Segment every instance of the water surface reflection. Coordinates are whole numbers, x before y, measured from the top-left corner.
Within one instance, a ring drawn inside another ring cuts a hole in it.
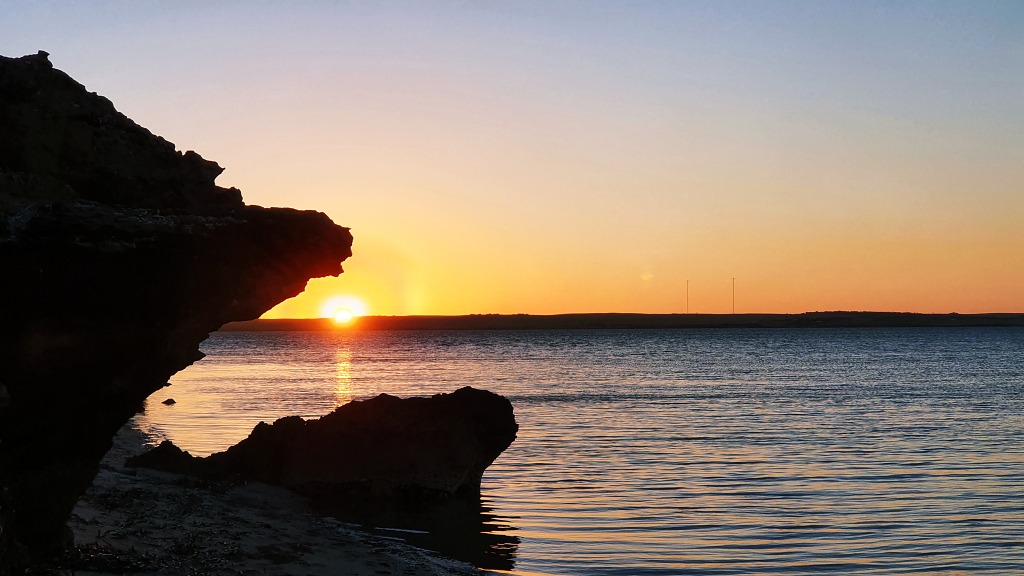
[[[386,392],[397,396],[428,395],[472,385],[509,397],[521,427],[518,438],[483,475],[484,505],[463,520],[403,524],[388,517],[361,519],[387,536],[402,528],[421,544],[493,569],[513,569],[516,574],[541,573],[590,575],[784,573],[926,574],[1019,574],[1024,558],[1024,329],[824,329],[810,330],[445,332],[217,333],[202,346],[207,358],[174,377],[174,387],[150,401],[144,427],[199,455],[223,449],[245,437],[256,423],[294,414],[313,417],[328,413],[341,403]],[[158,403],[171,394],[179,402],[172,407]]]
[[[509,519],[499,517],[490,506],[479,500],[457,500],[441,503],[400,503],[387,507],[359,505],[350,501],[333,501],[321,500],[314,503],[318,510],[341,521],[358,524],[369,531],[382,536],[401,539],[420,547],[436,551],[449,557],[464,561],[484,569],[511,570],[515,569],[515,558],[520,542],[519,537],[509,533],[516,530]]]
[[[352,387],[352,380],[351,376],[352,366],[351,361],[353,356],[349,348],[341,348],[336,351],[336,406],[341,406],[350,402],[354,399]]]

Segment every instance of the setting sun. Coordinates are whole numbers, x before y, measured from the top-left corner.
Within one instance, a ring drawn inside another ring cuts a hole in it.
[[[322,303],[320,307],[320,317],[331,318],[336,322],[340,324],[348,323],[356,317],[368,315],[368,305],[361,299],[351,295],[337,295],[326,299]]]

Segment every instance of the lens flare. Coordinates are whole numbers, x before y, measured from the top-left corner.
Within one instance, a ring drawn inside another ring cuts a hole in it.
[[[364,300],[358,297],[350,295],[337,295],[329,298],[323,301],[320,307],[320,316],[324,318],[332,318],[338,321],[338,315],[343,312],[347,312],[350,320],[368,314],[368,307]]]

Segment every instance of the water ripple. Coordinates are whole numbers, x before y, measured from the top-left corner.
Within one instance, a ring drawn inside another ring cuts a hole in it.
[[[1024,574],[1024,329],[855,329],[833,330],[235,333],[214,334],[203,348],[209,357],[173,379],[174,407],[151,403],[139,423],[202,455],[241,440],[257,422],[291,414],[320,415],[348,401],[385,392],[398,395],[430,394],[468,385],[492,389],[512,399],[521,428],[518,440],[489,469],[483,481],[487,514],[480,527],[484,552],[471,558],[482,565],[532,574],[670,575],[701,574]]]

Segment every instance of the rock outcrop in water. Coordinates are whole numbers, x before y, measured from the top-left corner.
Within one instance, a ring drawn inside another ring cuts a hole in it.
[[[225,322],[255,318],[279,302],[301,292],[308,278],[340,274],[342,261],[350,256],[351,234],[321,213],[244,205],[238,190],[221,188],[213,182],[222,168],[192,152],[183,153],[116,111],[112,104],[52,67],[45,53],[19,58],[0,58],[0,268],[3,272],[0,342],[0,575],[14,573],[25,561],[58,552],[64,544],[64,523],[77,498],[88,486],[116,431],[134,414],[148,395],[165,385],[170,376],[200,358],[198,344]]]
[[[152,451],[130,460],[128,464],[219,479],[243,478],[284,486],[304,495],[334,502],[371,505],[401,501],[445,500],[454,497],[478,498],[483,471],[514,441],[518,430],[511,403],[498,394],[466,387],[449,394],[439,394],[429,398],[399,398],[384,394],[368,400],[352,402],[321,418],[308,421],[298,417],[281,418],[272,424],[259,423],[248,437],[226,451],[197,459],[166,442]]]

